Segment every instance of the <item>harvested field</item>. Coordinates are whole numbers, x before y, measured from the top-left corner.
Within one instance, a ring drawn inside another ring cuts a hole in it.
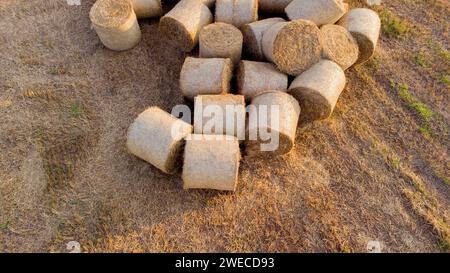
[[[297,130],[294,149],[290,154],[270,159],[241,158],[237,192],[233,194],[202,190],[184,191],[181,177],[165,174],[149,164],[128,153],[126,147],[127,129],[139,113],[153,105],[169,112],[174,105],[185,103],[178,84],[181,67],[187,54],[174,47],[158,32],[158,19],[139,20],[143,40],[130,51],[114,52],[104,47],[91,27],[89,12],[94,0],[82,0],[82,6],[70,6],[60,0],[1,0],[0,5],[0,171],[0,252],[67,252],[66,245],[69,241],[79,241],[82,252],[184,252],[188,251],[299,252],[366,252],[368,241],[380,241],[384,252],[448,252],[450,247],[450,159],[449,155],[450,95],[450,22],[450,4],[446,1],[390,0],[375,8],[382,20],[382,32],[374,56],[367,63],[346,70],[347,84],[329,120],[301,124]],[[365,1],[347,0],[351,7],[365,7]]]

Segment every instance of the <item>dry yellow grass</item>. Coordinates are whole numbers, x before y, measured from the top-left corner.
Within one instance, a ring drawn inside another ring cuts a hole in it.
[[[177,80],[185,55],[169,45],[158,32],[157,20],[141,20],[143,40],[136,48],[119,54],[105,49],[90,26],[88,12],[94,0],[82,1],[82,7],[68,7],[64,1],[2,0],[0,6],[0,195],[0,251],[49,251],[64,252],[67,241],[78,240],[83,250],[92,252],[233,251],[308,252],[365,251],[368,240],[381,240],[384,251],[401,252],[448,251],[450,191],[449,131],[449,86],[442,75],[450,75],[448,16],[450,12],[447,1],[384,0],[382,9],[396,16],[396,20],[386,20],[378,48],[372,61],[346,72],[349,84],[343,92],[332,117],[326,121],[302,124],[297,132],[295,149],[289,154],[269,161],[242,159],[238,191],[234,194],[205,191],[183,191],[180,177],[167,175],[126,152],[125,139],[127,129],[137,114],[153,104],[166,110],[183,101]],[[433,111],[432,117],[426,119],[401,96],[391,83],[406,84],[414,99]],[[25,93],[37,87],[52,91],[52,99]],[[426,66],[412,55],[415,51],[426,57]],[[348,1],[354,6],[363,6],[364,1]]]

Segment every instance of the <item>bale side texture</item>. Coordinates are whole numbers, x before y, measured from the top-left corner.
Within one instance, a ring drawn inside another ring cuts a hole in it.
[[[348,5],[341,0],[293,0],[285,9],[286,14],[290,20],[295,20],[300,19],[309,20],[315,23],[316,25],[321,26],[325,24],[334,24],[346,13],[348,9]]]
[[[280,155],[285,154],[292,150],[295,140],[295,136],[300,113],[300,107],[296,99],[287,93],[278,91],[267,91],[253,98],[250,107],[248,127],[248,135],[246,145],[246,151],[249,156],[274,155]],[[271,142],[263,139],[260,133],[261,131],[265,132],[267,131],[278,135],[279,139],[278,145],[269,145],[271,151],[261,151],[261,144],[265,143],[267,144]],[[272,106],[276,106],[279,110],[278,117],[273,115],[277,112],[272,112]],[[266,110],[267,109],[265,117],[257,116],[265,113],[260,110],[263,106]],[[261,119],[267,119],[267,123],[256,122],[257,120],[261,121]],[[277,122],[278,126],[272,127],[273,122]],[[254,139],[255,135],[258,138]]]
[[[156,167],[166,173],[171,173],[175,172],[177,168],[177,164],[180,164],[183,149],[184,137],[191,133],[193,129],[191,125],[183,121],[156,107],[150,107],[138,116],[128,129],[127,140],[127,147],[130,152],[140,158],[148,162]]]
[[[258,0],[217,0],[215,7],[215,22],[222,22],[231,24],[239,28],[248,23],[252,22],[257,21],[258,17]]]
[[[195,135],[189,135],[186,141],[183,170],[182,176],[184,189],[210,189],[228,191],[235,191],[237,185],[240,156],[239,143],[235,137],[227,136]]]
[[[133,7],[136,14],[137,18],[143,18],[158,17],[162,15],[163,11],[162,7],[161,0],[132,0]]]
[[[200,95],[195,97],[194,104],[194,133],[198,134],[229,135],[238,137],[240,140],[245,138],[246,106],[244,96],[229,94],[223,95]]]
[[[201,58],[187,57],[182,67],[180,75],[180,87],[182,92],[185,97],[192,100],[195,96],[203,94],[219,94],[228,93],[230,90],[230,82],[232,77],[233,67],[231,59],[217,58]]]
[[[274,65],[270,63],[249,61],[241,61],[238,69],[237,76],[237,84],[239,93],[245,96],[246,100],[250,101],[254,97],[265,91],[271,90],[286,91],[288,87],[288,76],[276,69]]]
[[[188,52],[192,50],[197,45],[198,41],[199,33],[203,27],[211,23],[213,19],[212,14],[208,7],[198,0],[180,0],[174,8],[161,18],[159,25],[160,31],[166,36],[169,41],[183,51]]]
[[[292,0],[259,0],[259,10],[262,11],[272,13],[284,13],[284,11],[287,6]]]
[[[241,29],[244,37],[244,49],[246,54],[253,59],[258,61],[262,61],[265,59],[262,48],[262,41],[263,33],[272,26],[276,23],[285,22],[285,20],[281,18],[269,18],[267,19],[261,20],[244,25]]]
[[[294,80],[289,88],[289,93],[293,95],[299,102],[302,109],[302,119],[307,120],[314,120],[327,118],[331,115],[339,97],[345,86],[346,80],[344,72],[338,64],[328,60],[323,60],[299,76]]]

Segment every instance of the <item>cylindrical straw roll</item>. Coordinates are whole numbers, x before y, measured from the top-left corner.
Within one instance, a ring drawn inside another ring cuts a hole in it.
[[[356,63],[359,64],[363,63],[369,60],[374,53],[379,38],[381,23],[380,19],[378,15],[375,11],[369,9],[363,8],[358,8],[350,11],[337,23],[346,28],[352,35],[358,43],[359,47],[359,57]]]
[[[194,102],[194,132],[197,134],[224,135],[229,135],[238,137],[238,139],[243,140],[245,136],[246,108],[244,96],[229,94],[223,95],[200,95],[195,97]]]
[[[238,92],[245,96],[246,100],[250,101],[254,97],[265,91],[271,90],[286,91],[288,87],[288,76],[282,72],[278,71],[274,65],[270,63],[249,61],[241,61],[238,69],[237,76],[237,80]]]
[[[239,142],[237,138],[230,136],[204,135],[191,135],[187,137],[184,155],[184,161],[182,177],[184,189],[210,189],[228,191],[235,191],[238,180],[238,176],[240,156]]]
[[[259,0],[259,10],[261,11],[273,13],[284,13],[284,11],[287,6],[292,0]]]
[[[300,103],[302,110],[302,117],[306,120],[315,120],[328,118],[331,115],[339,97],[345,86],[346,82],[346,78],[344,72],[340,66],[333,62],[328,60],[323,60],[299,76],[294,80],[289,88],[289,93],[293,95]]]
[[[135,12],[134,11],[131,3],[127,0],[98,0],[92,7],[90,11],[90,19],[101,41],[107,48],[118,51],[127,50],[132,48],[138,44],[141,39],[141,33]]]
[[[183,150],[184,137],[192,133],[193,126],[173,116],[157,107],[150,107],[138,116],[129,128],[127,136],[127,147],[130,152],[140,158],[148,162],[156,167],[166,173],[174,173],[177,169],[177,163],[180,163]]]
[[[161,4],[161,0],[131,0],[133,5],[134,10],[136,14],[137,18],[143,18],[158,17],[162,15],[163,13],[162,5]]]
[[[304,20],[296,20],[294,21],[277,23],[264,32],[262,43],[263,51],[266,58],[276,64],[277,68],[281,71],[290,75],[297,76],[306,70],[321,59],[322,45],[322,35],[319,28],[312,22]]]
[[[195,96],[203,94],[219,94],[228,93],[230,90],[230,83],[232,76],[233,67],[231,59],[215,58],[201,58],[187,57],[183,65],[180,75],[180,87],[182,92],[185,97],[192,100]]]
[[[337,25],[323,25],[321,29],[323,40],[323,57],[332,61],[338,64],[345,70],[352,66],[356,62],[358,58],[359,51],[358,44],[351,34],[344,27]]]
[[[276,23],[285,22],[285,20],[281,18],[270,18],[258,21],[247,24],[242,27],[242,31],[244,38],[244,48],[247,54],[253,59],[259,61],[265,60],[262,48],[262,41],[263,33],[272,26]]]
[[[246,143],[246,150],[248,155],[253,156],[258,156],[266,154],[273,155],[282,155],[291,151],[294,145],[297,126],[300,114],[300,107],[296,99],[287,93],[278,91],[266,91],[253,98],[249,108],[248,135]],[[265,134],[269,134],[272,138],[268,140]],[[275,134],[278,142],[274,141]],[[268,121],[263,123],[263,120]],[[261,146],[265,144],[266,146]]]
[[[257,21],[258,17],[258,0],[217,0],[215,7],[215,22],[222,22],[231,24],[239,28],[248,23],[252,22]]]
[[[199,57],[204,58],[212,58],[216,57],[221,58],[230,58],[236,66],[241,59],[243,40],[243,36],[240,30],[232,25],[226,23],[222,23],[218,23],[210,24],[202,29],[200,33],[199,40]]]
[[[199,33],[203,27],[211,23],[213,19],[212,13],[206,5],[204,5],[202,1],[196,0],[181,0],[174,8],[161,18],[159,25],[160,31],[175,45],[182,50],[187,52],[192,50],[197,45]]]
[[[286,14],[290,20],[295,20],[300,19],[309,20],[313,22],[319,26],[326,24],[333,24],[339,20],[348,10],[348,4],[344,3],[343,0],[293,0],[285,9]]]

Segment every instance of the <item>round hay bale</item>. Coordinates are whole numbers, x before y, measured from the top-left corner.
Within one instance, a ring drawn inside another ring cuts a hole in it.
[[[285,22],[285,20],[281,18],[270,18],[246,24],[242,27],[242,31],[244,39],[244,49],[247,55],[248,55],[253,59],[259,61],[263,61],[265,58],[262,49],[262,41],[263,33],[272,26],[276,23]]]
[[[132,0],[133,7],[136,14],[137,18],[143,18],[158,17],[162,15],[163,11],[162,7],[161,0]]]
[[[199,57],[206,58],[212,58],[216,57],[221,58],[230,58],[233,62],[233,64],[238,64],[241,58],[243,41],[243,36],[240,30],[232,25],[225,23],[215,23],[207,26],[202,29],[199,36]]]
[[[232,76],[233,67],[231,59],[215,58],[201,58],[187,57],[182,67],[180,75],[180,87],[182,92],[185,97],[192,100],[195,96],[203,94],[219,94],[228,93],[230,90],[230,83]]]
[[[183,51],[188,52],[192,50],[197,45],[199,33],[202,28],[212,22],[213,18],[212,14],[207,6],[200,1],[196,0],[180,0],[174,8],[161,18],[159,25],[160,31],[166,36],[169,41]]]
[[[239,28],[248,23],[252,22],[257,21],[258,17],[258,0],[217,0],[215,6],[215,22],[221,22],[231,24]]]
[[[331,115],[339,97],[345,86],[346,82],[346,78],[343,69],[337,64],[328,60],[322,60],[296,78],[289,87],[289,93],[293,95],[299,102],[302,109],[302,119],[309,120],[315,120],[328,118]]]
[[[129,152],[153,165],[159,169],[166,173],[173,173],[177,171],[178,164],[180,163],[183,150],[184,138],[191,133],[193,129],[191,125],[173,116],[157,107],[150,107],[139,115],[131,125],[128,130],[126,144]]]
[[[119,51],[131,49],[139,43],[141,39],[141,33],[136,15],[131,4],[128,0],[98,0],[92,7],[90,11],[90,20],[102,43],[109,49]]]
[[[378,15],[375,11],[369,9],[363,8],[358,8],[350,11],[337,23],[342,26],[348,30],[356,40],[359,46],[359,57],[356,64],[360,64],[365,62],[369,60],[374,53],[379,38],[380,32],[381,23],[380,19]]]
[[[352,66],[356,62],[358,58],[359,53],[358,44],[351,34],[344,27],[337,25],[323,25],[321,29],[323,40],[323,57],[332,61],[339,65],[345,70]]]
[[[274,65],[270,63],[249,61],[241,61],[240,66],[239,64],[237,75],[237,79],[238,93],[242,94],[249,101],[256,96],[265,91],[272,90],[287,91],[288,85],[288,76],[282,72],[278,71]]]
[[[297,20],[293,21],[276,23],[263,34],[262,46],[265,57],[276,65],[279,70],[290,75],[297,76],[306,70],[321,59],[322,45],[322,36],[319,28],[312,22],[304,20]]]
[[[194,102],[194,133],[198,134],[221,135],[228,135],[235,136],[242,141],[245,137],[246,107],[244,96],[241,95],[226,94],[222,95],[200,95],[195,97]]]
[[[293,149],[297,126],[300,114],[300,107],[296,99],[287,93],[278,91],[266,91],[253,98],[249,108],[248,135],[246,143],[246,151],[249,156],[274,155],[282,155],[287,153]],[[272,135],[278,136],[278,142],[267,139],[261,132],[266,132]],[[262,144],[268,145],[262,150]],[[272,109],[278,109],[278,113]],[[266,123],[260,121],[267,120]]]
[[[236,137],[228,136],[205,135],[192,134],[186,138],[183,169],[182,176],[184,189],[210,189],[226,191],[235,191],[238,180],[238,176],[240,156],[239,143]]]
[[[259,10],[264,12],[275,13],[284,13],[284,11],[287,6],[292,0],[259,0]]]
[[[285,9],[286,14],[290,20],[295,20],[300,19],[309,20],[315,23],[316,25],[321,26],[325,24],[334,24],[347,12],[348,8],[348,4],[344,3],[343,0],[293,0]]]

